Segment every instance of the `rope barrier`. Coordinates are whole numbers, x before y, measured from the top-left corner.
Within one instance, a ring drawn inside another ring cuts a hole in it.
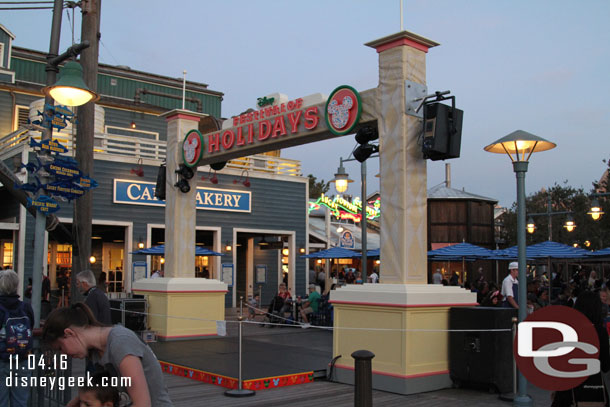
[[[290,324],[285,324],[269,322],[263,322],[243,320],[243,323],[254,325],[265,325],[285,327],[293,327],[297,326],[303,328],[308,328],[329,331],[339,330],[354,331],[383,331],[406,332],[427,332],[431,333],[436,332],[512,332],[512,328],[482,329],[420,329],[398,328],[373,328],[345,327],[329,327],[312,325],[294,321]],[[209,319],[194,317],[178,316],[162,314],[150,313],[112,308],[110,310],[121,311],[127,313],[152,316],[179,319],[204,322],[219,322],[239,324],[239,321]],[[266,314],[269,312],[261,310]],[[284,320],[290,321],[289,319],[283,318]],[[274,315],[273,316],[277,318],[282,318]]]

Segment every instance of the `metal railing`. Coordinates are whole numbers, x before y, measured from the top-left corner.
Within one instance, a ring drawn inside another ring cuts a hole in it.
[[[120,156],[121,161],[137,163],[140,159],[145,160],[146,164],[151,165],[160,164],[166,158],[166,141],[155,139],[153,132],[146,132],[146,137],[140,137],[108,133],[94,133],[94,158],[102,160],[113,160]],[[275,175],[302,176],[301,161],[265,155],[253,155],[229,161],[226,168],[253,173],[263,173]],[[8,152],[28,144],[30,136],[39,141],[41,136],[39,131],[16,131],[0,139],[0,152],[8,157]],[[54,138],[68,149],[68,155],[74,155],[76,138],[70,132],[59,132],[54,134]],[[114,125],[111,131],[116,132],[118,128]],[[125,132],[132,130],[124,128]]]
[[[32,378],[36,378],[37,386],[30,386],[30,393],[28,403],[28,407],[54,407],[64,406],[72,399],[72,387],[68,385],[69,379],[72,375],[72,358],[67,356],[67,364],[64,369],[58,362],[60,353],[49,350],[43,350],[39,343],[39,337],[34,337],[34,348],[31,353],[35,355],[36,369],[31,371]],[[50,378],[54,378],[52,388],[50,384]],[[48,378],[43,381],[40,379],[44,377]]]

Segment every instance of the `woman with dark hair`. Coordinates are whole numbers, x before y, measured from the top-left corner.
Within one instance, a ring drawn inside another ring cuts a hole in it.
[[[600,343],[599,355],[601,374],[590,376],[588,380],[599,377],[599,381],[603,381],[602,375],[610,369],[610,354],[608,333],[603,326],[602,309],[601,301],[599,295],[595,292],[586,290],[580,293],[574,305],[574,309],[582,313],[593,325],[596,331]],[[556,393],[552,406],[555,407],[572,406],[578,388],[573,390],[561,391]]]
[[[144,343],[130,330],[120,325],[106,326],[96,320],[87,306],[82,303],[77,303],[69,307],[58,308],[49,315],[43,329],[43,343],[72,357],[81,358],[89,357],[92,361],[103,366],[111,365],[121,377],[131,377],[131,386],[126,388],[132,402],[132,407],[149,406],[172,406],[158,360],[150,348]],[[79,402],[78,395],[67,406],[77,406]]]

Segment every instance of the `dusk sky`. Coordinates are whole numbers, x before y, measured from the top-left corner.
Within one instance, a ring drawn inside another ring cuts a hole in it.
[[[429,92],[451,90],[464,114],[460,159],[428,162],[428,187],[444,181],[444,162],[452,164],[452,187],[496,199],[504,206],[511,206],[516,199],[515,177],[508,156],[484,152],[484,146],[516,130],[523,130],[557,143],[557,149],[532,155],[526,179],[527,195],[556,183],[590,190],[592,181],[599,179],[606,167],[602,160],[610,157],[610,79],[610,1],[516,0],[452,0],[422,1],[404,0],[404,28],[442,44],[427,53],[427,83]],[[207,83],[210,89],[225,93],[221,114],[226,118],[255,106],[256,98],[280,91],[292,99],[316,93],[329,94],[337,86],[346,84],[362,91],[378,86],[378,54],[365,43],[400,31],[400,0],[220,1],[184,0],[180,2],[131,0],[102,0],[100,62],[178,78],[186,70],[188,80]],[[331,180],[341,157],[348,157],[355,144],[352,135],[284,150],[281,156],[301,160],[304,176],[311,173],[319,179]],[[16,36],[14,45],[47,52],[49,45],[51,10],[0,11],[0,22]],[[72,11],[63,16],[61,53],[72,43]],[[378,189],[378,159],[368,160],[369,192]],[[356,161],[345,165],[352,179],[359,181],[360,170]],[[76,10],[75,42],[80,42],[80,10]],[[353,183],[348,193],[359,195],[359,182]]]

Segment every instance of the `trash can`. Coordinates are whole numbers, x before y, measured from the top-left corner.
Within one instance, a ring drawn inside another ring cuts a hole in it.
[[[476,330],[472,332],[450,332],[449,348],[450,376],[456,387],[467,386],[478,388],[485,388],[493,392],[508,393],[513,391],[513,363],[512,340],[512,318],[517,316],[517,310],[511,308],[489,307],[455,307],[450,309],[450,330]],[[507,331],[493,331],[499,329],[507,329]]]

